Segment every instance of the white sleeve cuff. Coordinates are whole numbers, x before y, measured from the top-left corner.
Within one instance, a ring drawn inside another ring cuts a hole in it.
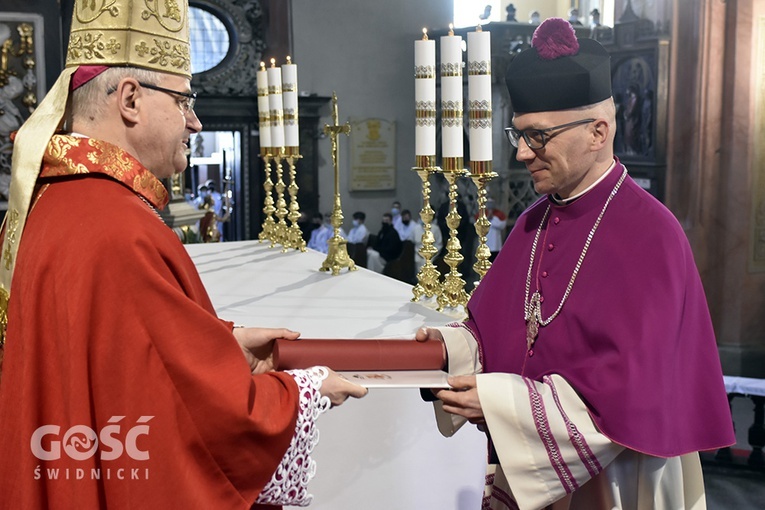
[[[331,404],[329,398],[320,394],[321,383],[329,376],[326,367],[313,367],[306,370],[295,370],[287,371],[296,381],[300,394],[298,415],[294,434],[285,455],[270,480],[256,500],[256,504],[308,506],[314,497],[308,493],[307,485],[316,473],[316,462],[311,458],[310,454],[319,442],[319,432],[315,422],[318,416],[330,408]]]

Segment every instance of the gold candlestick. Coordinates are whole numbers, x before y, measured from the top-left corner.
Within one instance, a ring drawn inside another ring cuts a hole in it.
[[[272,246],[276,243],[284,245],[288,236],[288,226],[286,222],[286,218],[288,214],[284,191],[286,187],[283,177],[283,167],[282,162],[284,159],[284,148],[280,147],[277,154],[274,158],[276,165],[276,182],[274,186],[277,198],[276,203],[276,210],[275,215],[277,220],[274,226],[274,234],[272,237]]]
[[[417,156],[417,163],[421,165],[412,169],[417,172],[423,183],[423,208],[419,214],[423,224],[422,246],[418,252],[426,260],[417,275],[418,282],[413,288],[413,295],[412,302],[416,302],[423,296],[430,298],[438,295],[440,288],[440,273],[431,261],[438,251],[435,246],[435,240],[431,228],[433,219],[435,214],[430,204],[430,187],[429,178],[431,174],[440,171],[435,165],[434,157],[422,156]]]
[[[266,178],[263,184],[265,195],[263,211],[266,216],[262,225],[262,229],[258,237],[260,242],[267,240],[272,241],[275,223],[273,215],[276,210],[274,206],[274,201],[272,196],[273,186],[273,182],[271,179],[271,165],[270,163],[273,158],[271,154],[269,148],[261,148],[261,156],[264,162],[264,169]]]
[[[290,220],[290,224],[283,251],[290,249],[298,249],[302,252],[306,251],[306,243],[302,236],[302,232],[299,226],[298,221],[300,217],[300,211],[298,201],[298,186],[296,180],[296,168],[295,166],[296,160],[302,157],[299,153],[299,147],[286,147],[286,159],[289,165],[289,173],[290,183],[287,188],[290,199],[288,219]]]
[[[476,252],[476,261],[473,266],[473,268],[479,276],[474,285],[474,290],[479,284],[484,276],[491,266],[491,262],[489,260],[491,255],[490,250],[486,243],[488,234],[490,227],[490,222],[486,216],[486,193],[487,195],[486,184],[498,175],[491,170],[492,161],[472,161],[471,166],[472,171],[471,177],[478,190],[478,205],[479,207],[478,218],[475,224],[475,229],[479,239],[479,243]]]
[[[443,259],[450,268],[450,270],[445,277],[442,287],[437,299],[438,305],[438,311],[442,311],[445,306],[454,307],[467,304],[468,296],[464,288],[466,283],[457,269],[458,265],[465,259],[461,253],[461,247],[458,237],[458,227],[462,219],[457,210],[457,202],[458,192],[456,183],[458,178],[469,173],[462,166],[462,158],[443,158],[444,174],[449,184],[450,211],[446,219],[451,232],[447,244],[447,253]]]
[[[328,254],[320,269],[322,271],[331,271],[333,275],[338,275],[341,268],[348,267],[349,271],[357,270],[355,263],[349,256],[347,250],[347,241],[340,236],[340,230],[343,220],[341,206],[339,182],[339,134],[349,135],[351,129],[349,124],[339,125],[339,119],[337,97],[334,91],[332,98],[333,108],[332,114],[333,125],[324,125],[324,133],[330,136],[332,144],[331,152],[334,165],[334,178],[335,190],[334,205],[331,220],[334,230],[334,234],[328,241]]]

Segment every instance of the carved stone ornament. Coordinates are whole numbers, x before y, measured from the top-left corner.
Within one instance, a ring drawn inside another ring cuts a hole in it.
[[[213,68],[193,75],[193,88],[202,94],[211,95],[240,96],[253,96],[257,95],[256,76],[265,46],[265,23],[263,9],[260,0],[191,0],[188,5],[206,10],[217,16],[227,29],[229,36],[229,51],[225,58]]]

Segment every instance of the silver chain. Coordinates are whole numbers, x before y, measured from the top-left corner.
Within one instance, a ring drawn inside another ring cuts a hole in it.
[[[549,204],[538,227],[532,246],[528,271],[526,280],[524,306],[524,317],[527,322],[535,313],[538,324],[542,326],[548,325],[553,319],[557,317],[565,303],[571,291],[583,261],[586,255],[593,237],[603,217],[608,206],[618,191],[627,174],[625,169],[606,201],[588,236],[563,297],[559,305],[554,313],[546,319],[543,320],[541,316],[541,309],[539,305],[535,306],[532,304],[535,299],[529,300],[531,278],[533,265],[538,242],[542,228],[549,215],[551,208]],[[538,294],[538,289],[534,294]]]

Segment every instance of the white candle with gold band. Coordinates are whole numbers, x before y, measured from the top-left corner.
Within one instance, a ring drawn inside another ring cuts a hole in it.
[[[467,39],[468,67],[468,99],[469,133],[471,168],[475,174],[486,170],[486,162],[491,162],[493,157],[492,150],[492,124],[491,49],[490,32],[484,32],[479,25],[477,31],[468,33]],[[482,161],[482,164],[474,164]]]
[[[423,28],[423,39],[415,41],[415,106],[416,110],[415,141],[416,167],[435,167],[436,145],[436,56],[435,40],[428,40],[427,29]]]
[[[291,62],[291,57],[287,56],[287,63],[282,66],[282,85],[284,122],[285,146],[291,149],[293,152],[298,153],[299,141],[298,102],[298,82],[297,65]]]
[[[271,141],[272,147],[280,148],[284,146],[283,100],[281,87],[282,83],[281,69],[275,65],[275,59],[271,59],[271,67],[267,68],[268,78],[269,102],[271,133]]]
[[[270,148],[271,144],[269,103],[268,80],[265,63],[261,61],[260,68],[256,73],[257,83],[257,101],[259,116],[259,136],[261,151],[264,156],[267,152],[266,148]]]
[[[440,67],[441,81],[442,148],[442,165],[444,170],[461,170],[463,154],[463,126],[462,61],[462,37],[454,35],[451,25],[449,35],[440,38],[441,61]]]

